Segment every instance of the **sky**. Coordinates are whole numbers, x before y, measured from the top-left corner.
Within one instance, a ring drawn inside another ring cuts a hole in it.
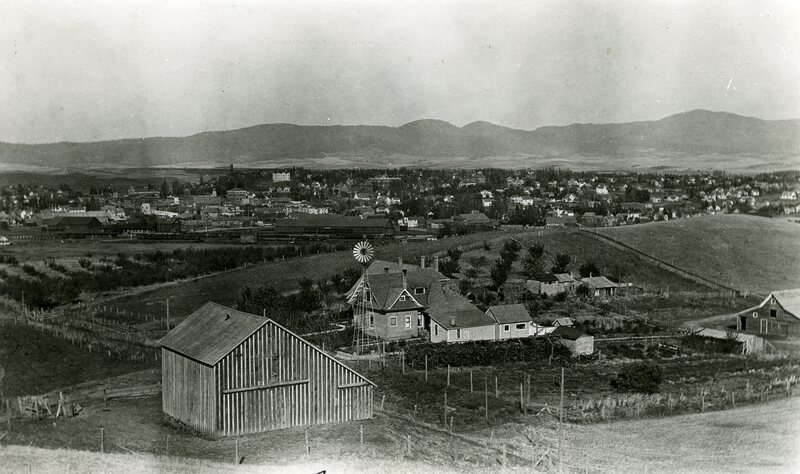
[[[684,0],[578,1],[280,1],[132,1],[0,0],[0,141],[20,143],[99,140],[152,136],[177,136],[277,122],[310,125],[398,125],[424,118],[442,119],[459,126],[481,120],[524,130],[551,125],[655,120],[691,109],[719,110],[766,119],[800,118],[800,5],[799,1]]]

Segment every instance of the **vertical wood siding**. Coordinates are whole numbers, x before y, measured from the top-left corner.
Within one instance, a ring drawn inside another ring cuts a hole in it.
[[[215,425],[216,403],[215,376],[213,368],[190,359],[162,347],[162,409],[164,413],[177,419],[197,430],[205,432],[212,432]]]
[[[165,349],[163,362],[164,412],[201,431],[222,435],[236,435],[290,427],[365,419],[372,417],[373,387],[366,380],[317,350],[306,342],[272,323],[268,323],[239,345],[212,368],[198,363]]]

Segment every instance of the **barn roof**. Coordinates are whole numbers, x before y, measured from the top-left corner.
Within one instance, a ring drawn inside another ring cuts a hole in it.
[[[776,291],[771,294],[771,297],[774,297],[783,309],[787,312],[800,319],[800,289],[791,289],[789,290]],[[769,300],[769,296],[765,301]]]
[[[214,365],[258,329],[270,321],[265,318],[232,309],[213,302],[207,302],[170,331],[160,342],[162,346],[208,365]]]
[[[494,317],[500,324],[521,322],[525,321],[526,322],[531,321],[531,316],[522,304],[511,304],[505,305],[492,306],[488,308],[487,313],[491,312]]]
[[[319,353],[371,385],[377,385],[362,375],[293,332],[274,321],[267,318],[240,311],[209,301],[190,315],[168,333],[160,342],[162,346],[204,364],[213,366],[261,327],[267,324],[272,324],[300,340]]]

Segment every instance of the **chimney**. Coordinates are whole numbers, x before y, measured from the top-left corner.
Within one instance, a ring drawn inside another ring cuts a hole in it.
[[[456,325],[456,321],[455,317],[450,317],[449,322],[451,327],[455,327]]]
[[[384,273],[388,274],[389,272],[389,268],[390,267],[386,266],[384,268]]]
[[[433,268],[435,271],[439,271],[439,258],[438,256],[434,256],[433,263]]]
[[[402,257],[398,257],[398,264],[399,270],[402,270],[403,268],[403,259]]]
[[[407,271],[404,267],[404,269],[402,269],[402,279],[403,289],[406,289],[407,287]]]
[[[426,260],[426,256],[421,256],[420,259],[420,268],[425,268]]]

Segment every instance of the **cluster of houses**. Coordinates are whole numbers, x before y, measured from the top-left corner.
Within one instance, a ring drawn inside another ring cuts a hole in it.
[[[574,325],[567,319],[557,320],[550,326],[542,326],[535,323],[523,304],[496,305],[482,311],[453,287],[452,281],[438,271],[438,259],[434,259],[431,267],[426,267],[426,259],[422,258],[419,265],[406,264],[400,259],[396,262],[377,260],[371,263],[367,270],[347,294],[347,302],[355,307],[354,326],[379,340],[392,341],[416,338],[426,338],[433,343],[444,342],[450,343],[535,337],[550,334],[559,335],[564,343],[577,354],[589,354],[593,352],[593,338],[573,328],[569,330],[559,330],[559,326],[570,327]]]

